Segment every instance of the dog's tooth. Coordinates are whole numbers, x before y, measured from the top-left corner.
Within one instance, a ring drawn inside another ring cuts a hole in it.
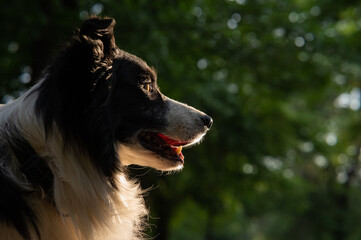
[[[179,155],[180,154],[182,150],[182,146],[176,148],[176,153]]]

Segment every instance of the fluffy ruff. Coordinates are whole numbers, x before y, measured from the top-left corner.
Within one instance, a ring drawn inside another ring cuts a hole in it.
[[[42,122],[34,113],[34,105],[38,94],[32,94],[21,98],[0,110],[2,130],[0,140],[1,146],[0,187],[1,203],[7,203],[0,207],[2,220],[0,226],[1,240],[34,239],[57,240],[70,239],[141,239],[147,210],[144,204],[139,185],[133,181],[127,179],[123,169],[119,169],[110,180],[92,164],[89,155],[76,145],[65,144],[63,135],[54,125],[51,133],[46,134]]]
[[[182,169],[184,162],[182,148],[196,143],[202,138],[212,125],[212,119],[205,114],[191,107],[168,98],[159,91],[156,82],[156,74],[143,60],[120,49],[115,45],[113,30],[115,20],[108,18],[103,19],[91,18],[84,23],[72,41],[45,71],[43,79],[21,97],[9,104],[0,106],[0,240],[40,239],[69,240],[118,239],[127,240],[142,239],[148,211],[145,206],[140,187],[136,181],[128,179],[126,175],[126,166],[133,164],[152,167],[164,171]]]

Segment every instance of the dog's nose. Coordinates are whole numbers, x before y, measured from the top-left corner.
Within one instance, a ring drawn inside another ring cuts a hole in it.
[[[208,129],[210,129],[213,123],[213,119],[207,115],[203,115],[201,118],[203,122]]]

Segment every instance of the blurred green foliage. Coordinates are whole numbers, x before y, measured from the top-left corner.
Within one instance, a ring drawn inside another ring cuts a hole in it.
[[[158,70],[160,87],[165,94],[199,108],[213,117],[214,125],[202,144],[185,151],[186,161],[184,170],[180,174],[167,175],[134,167],[132,174],[140,179],[145,188],[154,186],[146,198],[151,210],[151,225],[148,234],[159,239],[182,240],[186,239],[253,240],[361,240],[361,180],[360,157],[361,135],[360,107],[361,49],[361,5],[360,1],[304,0],[188,0],[184,1],[78,0],[15,0],[1,2],[0,25],[2,29],[0,37],[0,97],[4,103],[18,96],[41,76],[41,71],[72,34],[73,30],[89,15],[110,16],[116,18],[116,40],[119,47],[141,57]]]

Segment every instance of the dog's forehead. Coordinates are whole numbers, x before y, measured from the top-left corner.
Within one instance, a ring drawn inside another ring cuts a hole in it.
[[[123,52],[120,56],[116,58],[114,62],[114,63],[119,66],[116,67],[123,67],[119,65],[123,65],[127,68],[122,70],[127,70],[132,72],[139,76],[140,76],[152,79],[150,80],[155,80],[157,79],[157,75],[155,70],[154,69],[154,68],[148,66],[148,65],[145,61],[138,57],[127,52]]]

